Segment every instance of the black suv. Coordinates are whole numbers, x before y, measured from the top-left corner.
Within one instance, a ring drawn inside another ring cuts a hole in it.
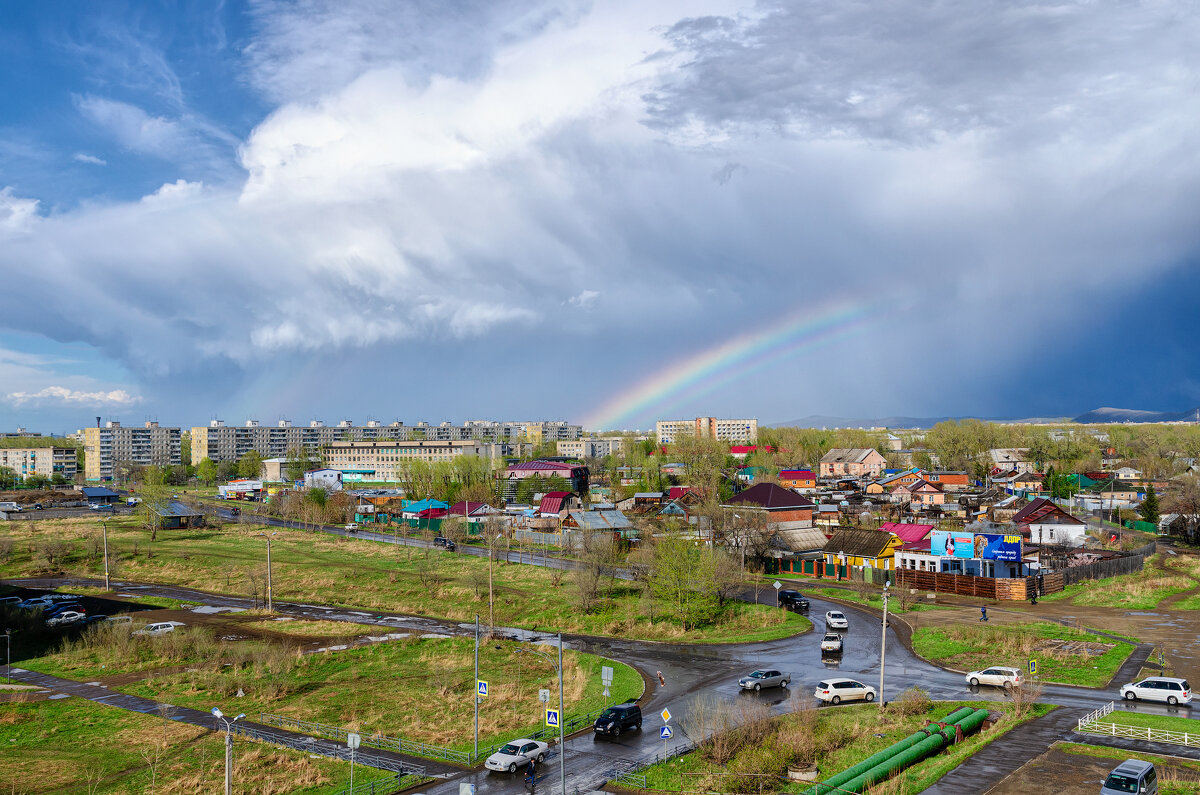
[[[433,543],[437,546],[445,547],[448,551],[456,551],[456,543],[450,539],[439,535],[434,538]]]
[[[642,722],[642,713],[639,706],[635,703],[625,703],[606,708],[595,721],[594,728],[594,733],[616,736],[629,729],[636,729],[640,730]]]
[[[810,606],[808,600],[803,597],[799,591],[793,590],[782,590],[778,592],[778,606],[799,611],[808,611]]]

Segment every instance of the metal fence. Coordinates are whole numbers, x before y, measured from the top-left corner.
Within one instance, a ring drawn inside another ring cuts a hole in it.
[[[378,749],[408,754],[466,765],[472,764],[472,753],[404,739],[362,733],[360,737],[361,745]],[[341,727],[260,712],[260,722],[264,724],[321,736],[344,742],[350,731]]]
[[[337,792],[336,795],[392,795],[415,782],[410,781],[408,776],[398,774],[388,777],[360,783]]]
[[[638,789],[647,789],[647,777],[644,771],[649,768],[665,761],[691,753],[697,747],[695,743],[689,742],[677,745],[670,749],[658,754],[650,761],[640,764],[627,763],[622,767],[615,768],[610,776],[611,782]]]
[[[275,732],[246,724],[236,723],[231,726],[232,733],[246,738],[283,746],[302,751],[339,759],[350,761],[352,756],[350,748],[337,746],[333,747],[315,744],[311,739],[287,733]],[[395,773],[425,777],[426,772],[425,768],[410,763],[360,751],[353,754],[354,762],[370,767]]]
[[[1109,715],[1114,710],[1114,705],[1111,701],[1107,706],[1096,710],[1080,719],[1077,725],[1078,733],[1118,737],[1194,747],[1200,747],[1200,733],[1182,732],[1110,722],[1101,722],[1100,719]]]

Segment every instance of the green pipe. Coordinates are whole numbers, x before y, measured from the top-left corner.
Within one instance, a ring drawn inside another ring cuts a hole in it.
[[[833,792],[844,783],[899,753],[926,739],[929,735],[926,730],[919,730],[908,737],[869,757],[861,762],[806,790],[802,795],[822,795]],[[947,715],[941,722],[952,723],[971,714],[974,710],[969,707],[962,707]]]

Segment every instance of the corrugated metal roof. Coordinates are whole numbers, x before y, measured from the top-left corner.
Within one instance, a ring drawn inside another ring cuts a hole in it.
[[[556,462],[536,460],[509,465],[507,471],[572,471],[583,468],[579,465],[574,465]]]
[[[726,504],[731,505],[752,505],[762,507],[768,510],[811,508],[815,505],[813,501],[795,492],[773,483],[760,483],[736,495],[728,500]]]

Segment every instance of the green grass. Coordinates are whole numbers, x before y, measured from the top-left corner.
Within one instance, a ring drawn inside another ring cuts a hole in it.
[[[910,735],[930,720],[939,719],[964,706],[994,710],[999,706],[993,702],[932,702],[927,710],[918,714],[902,716],[890,711],[881,716],[876,705],[855,705],[833,709],[803,710],[774,719],[770,729],[738,751],[728,760],[716,760],[704,749],[651,766],[644,770],[648,789],[737,791],[738,781],[728,774],[783,776],[789,764],[816,763],[824,780]],[[975,734],[964,741],[911,767],[900,775],[904,792],[921,792],[975,752],[1025,721],[1047,713],[1054,707],[1035,704],[1022,719],[1004,716],[990,731]],[[753,779],[785,792],[802,792],[812,785],[806,783],[776,782],[769,779]]]
[[[475,557],[279,528],[272,544],[275,599],[417,614],[465,622],[488,614],[488,561]],[[687,630],[667,614],[662,604],[646,598],[634,584],[619,580],[606,581],[607,597],[591,612],[581,611],[570,575],[534,566],[500,562],[494,565],[495,623],[537,630],[676,642],[740,642],[779,639],[812,629],[804,617],[769,606],[732,602],[715,623]],[[262,598],[265,575],[265,545],[258,526],[237,524],[184,531],[160,531],[157,542],[129,516],[107,522],[114,579],[180,585],[211,592]],[[0,565],[0,577],[20,577],[59,573],[97,577],[103,573],[103,560],[90,553],[89,537],[99,533],[99,523],[88,518],[14,523],[3,531],[15,541],[13,555]],[[69,549],[51,567],[40,552],[50,538],[64,541]]]
[[[1014,625],[958,625],[940,628],[922,627],[912,634],[913,651],[938,665],[968,671],[995,665],[1013,666],[1026,670],[1030,659],[1038,660],[1038,677],[1041,681],[1096,687],[1105,686],[1135,647],[1129,643],[1114,641],[1084,631],[1045,622]],[[1084,654],[1066,654],[1059,651],[1037,650],[1036,644],[1047,639],[1055,639],[1113,644],[1104,654],[1092,657]]]
[[[1056,601],[1069,600],[1073,605],[1119,608],[1131,610],[1152,610],[1170,596],[1187,591],[1197,586],[1197,581],[1182,572],[1176,573],[1154,565],[1162,561],[1162,555],[1155,555],[1148,559],[1142,571],[1098,580],[1088,580],[1066,587],[1064,591],[1039,597],[1039,601]],[[1180,609],[1195,609],[1200,606],[1199,600],[1194,607]],[[1198,597],[1189,597],[1185,602],[1196,600]],[[1172,608],[1180,607],[1178,602]]]
[[[1151,714],[1133,711],[1123,710],[1119,707],[1098,722],[1109,722],[1129,726],[1149,728],[1177,732],[1182,732],[1200,736],[1200,720],[1176,716]]]
[[[1171,780],[1170,774],[1164,775],[1166,768],[1177,768],[1200,772],[1200,762],[1176,756],[1167,757],[1159,755],[1119,748],[1063,742],[1059,742],[1051,747],[1067,753],[1096,758],[1113,760],[1119,762],[1132,758],[1152,763],[1156,766],[1158,774],[1159,795],[1194,795],[1199,790],[1195,781],[1187,781]]]
[[[802,593],[847,601],[862,604],[882,610],[883,606],[881,594],[876,591],[865,596],[854,590],[841,588],[803,588]],[[902,607],[899,599],[893,596],[889,601],[888,610],[892,613],[904,613],[943,609],[948,609],[944,606],[927,604],[923,602],[916,601],[907,608]]]
[[[224,736],[202,728],[73,698],[63,700],[2,704],[0,708],[0,779],[6,783],[5,793],[83,793],[98,795],[151,792],[153,785],[179,795],[198,795],[221,791],[224,772]],[[235,739],[234,756],[239,792],[315,794],[335,792],[349,784],[349,763]],[[361,780],[364,769],[358,769],[356,779]]]
[[[1200,610],[1200,593],[1185,597],[1169,605],[1171,610]]]

